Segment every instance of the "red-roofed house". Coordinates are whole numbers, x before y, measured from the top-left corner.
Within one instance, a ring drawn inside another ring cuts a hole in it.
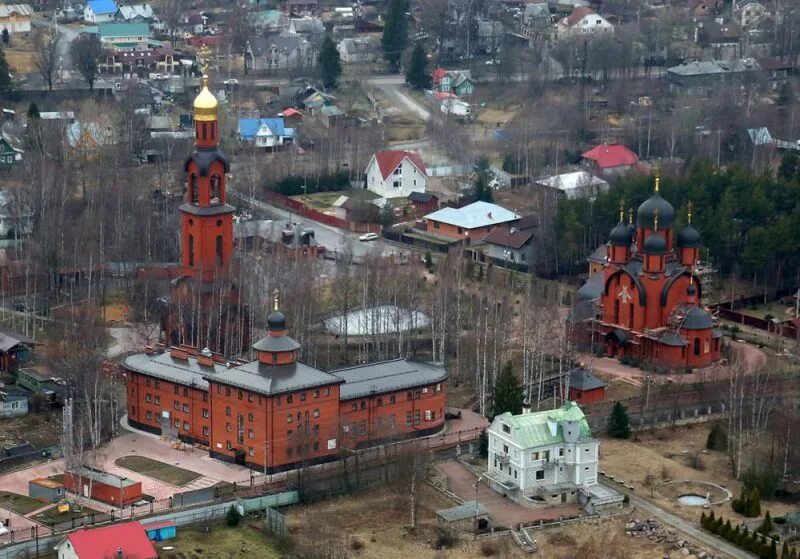
[[[447,75],[448,71],[442,68],[437,68],[432,74],[432,80],[433,88],[436,89],[440,86],[442,78]]]
[[[122,557],[129,559],[157,559],[158,556],[143,527],[139,522],[134,521],[92,529],[84,529],[68,534],[55,548],[58,554],[58,559],[104,559]]]
[[[286,126],[293,127],[298,125],[302,123],[303,117],[303,113],[299,110],[295,108],[287,108],[282,112],[277,115],[279,116],[283,116]]]
[[[594,34],[614,31],[613,25],[602,16],[597,13],[591,8],[581,6],[574,8],[569,15],[558,22],[557,27],[558,37],[575,35]]]
[[[583,161],[595,174],[605,176],[605,177],[622,175],[638,165],[639,161],[638,155],[624,145],[617,143],[605,143],[591,149],[582,154]]]
[[[407,197],[413,192],[425,192],[427,180],[427,173],[426,168],[418,152],[408,151],[379,151],[374,154],[369,163],[366,170],[366,188],[385,198]]]

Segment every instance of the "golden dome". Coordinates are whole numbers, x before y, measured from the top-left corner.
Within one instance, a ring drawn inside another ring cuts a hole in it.
[[[210,121],[217,120],[217,113],[218,101],[216,97],[212,94],[208,88],[208,75],[203,75],[203,87],[201,91],[195,99],[193,104],[194,112],[194,119],[198,121]]]

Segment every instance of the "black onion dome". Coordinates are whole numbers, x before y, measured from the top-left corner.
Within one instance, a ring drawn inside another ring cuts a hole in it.
[[[667,228],[672,226],[675,216],[675,210],[673,206],[661,196],[658,192],[654,192],[653,195],[640,205],[637,211],[637,217],[636,219],[638,227],[649,229],[654,229],[655,217],[655,210],[658,209],[658,226],[661,228]]]
[[[662,255],[666,253],[667,249],[666,241],[659,234],[651,234],[644,242],[643,250],[646,254],[655,255]]]
[[[631,232],[627,225],[621,220],[611,231],[609,241],[613,246],[629,246],[631,243]]]
[[[268,328],[271,331],[277,331],[286,330],[286,320],[285,315],[281,312],[276,310],[271,313],[267,318]]]
[[[684,248],[698,248],[702,247],[702,238],[699,232],[690,224],[689,224],[679,232],[676,239],[677,246]]]

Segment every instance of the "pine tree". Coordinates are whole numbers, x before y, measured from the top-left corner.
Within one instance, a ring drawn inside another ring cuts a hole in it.
[[[511,362],[509,361],[504,366],[496,381],[494,389],[493,400],[492,418],[502,413],[509,412],[516,415],[522,412],[524,396],[523,388],[518,378],[514,375]]]
[[[5,46],[8,46],[10,42],[10,35],[7,29],[8,28],[3,28],[1,37],[2,41]]]
[[[754,487],[750,493],[747,499],[744,512],[745,516],[750,517],[755,517],[760,516],[761,512],[761,500],[759,491],[757,487]]]
[[[40,118],[40,112],[36,103],[35,102],[31,102],[28,108],[27,115],[29,119],[36,119]]]
[[[701,527],[705,528],[707,524],[707,518],[704,512],[701,512],[700,523]]]
[[[226,515],[226,521],[228,526],[233,527],[237,526],[241,519],[241,515],[235,505],[232,505],[228,511]]]
[[[490,170],[490,162],[485,158],[481,158],[475,166],[476,178],[473,197],[475,201],[493,202],[493,194],[489,184]]]
[[[389,65],[390,69],[394,72],[398,71],[402,55],[406,48],[408,39],[407,37],[409,0],[389,0],[388,8],[385,21],[382,42],[384,57]]]
[[[778,559],[778,555],[777,544],[776,540],[772,539],[771,541],[769,550],[768,555],[768,559]]]
[[[425,254],[424,259],[424,264],[429,273],[433,271],[434,264],[431,252],[429,251],[428,250]]]
[[[721,531],[724,538],[726,539],[730,539],[730,538],[733,533],[733,529],[731,524],[730,519],[727,519],[724,526]]]
[[[10,71],[5,55],[4,51],[0,48],[0,95],[6,95],[12,91],[13,87]]]
[[[773,532],[774,528],[772,520],[769,511],[767,511],[764,519],[758,530],[763,534],[769,535]]]
[[[320,68],[322,83],[326,89],[335,89],[342,72],[342,68],[340,56],[335,43],[329,35],[326,35],[322,43],[318,57],[318,61]]]
[[[630,437],[630,429],[628,412],[624,405],[620,402],[616,401],[609,415],[607,423],[607,432],[612,438],[627,439]]]
[[[726,434],[720,425],[716,423],[712,428],[707,438],[706,449],[713,450],[723,451],[727,449],[728,442]]]
[[[415,89],[426,89],[430,87],[431,81],[431,77],[428,73],[427,66],[428,62],[427,55],[423,46],[420,42],[417,42],[412,53],[409,65],[406,74],[406,82]]]
[[[790,557],[790,552],[787,541],[785,539],[782,546],[781,554],[780,556],[781,558],[782,559],[789,559]]]

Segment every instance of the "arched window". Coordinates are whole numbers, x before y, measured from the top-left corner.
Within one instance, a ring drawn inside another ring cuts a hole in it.
[[[194,237],[190,234],[188,237],[188,265],[193,267],[194,263]]]
[[[699,338],[695,338],[694,341],[694,355],[699,357],[700,353],[700,345],[701,343]]]
[[[199,195],[198,180],[196,175],[192,174],[190,180],[190,197],[192,203],[197,204],[199,203]]]
[[[219,175],[215,174],[210,178],[210,197],[212,203],[219,203],[220,199],[220,179]]]
[[[216,238],[216,248],[217,266],[221,266],[223,263],[223,237],[219,234]]]

